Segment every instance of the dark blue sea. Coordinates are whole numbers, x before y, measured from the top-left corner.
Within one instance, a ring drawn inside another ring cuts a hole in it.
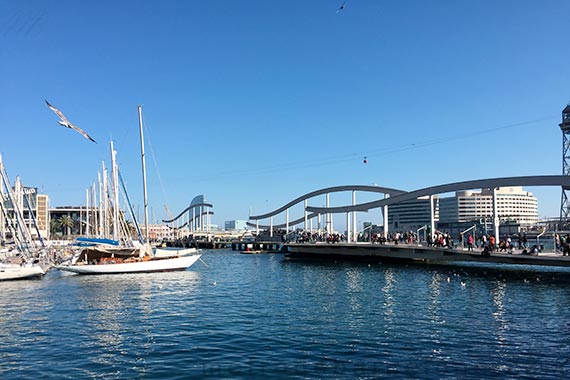
[[[437,266],[342,262],[310,262],[285,260],[281,254],[245,255],[228,250],[204,251],[203,260],[184,272],[130,275],[86,276],[69,275],[53,270],[40,280],[0,283],[0,379],[398,379],[507,379],[561,379],[570,377],[570,271]]]

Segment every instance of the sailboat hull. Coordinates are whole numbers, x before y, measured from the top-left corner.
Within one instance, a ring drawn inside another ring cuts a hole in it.
[[[149,273],[154,272],[177,271],[185,270],[194,264],[199,259],[201,255],[194,255],[165,259],[153,259],[145,261],[130,262],[126,263],[104,264],[82,265],[78,264],[67,266],[59,266],[58,269],[74,273],[85,275],[113,274],[134,273]]]
[[[41,266],[36,265],[30,266],[25,266],[6,264],[7,265],[0,264],[0,281],[12,280],[27,279],[44,276],[45,272]]]

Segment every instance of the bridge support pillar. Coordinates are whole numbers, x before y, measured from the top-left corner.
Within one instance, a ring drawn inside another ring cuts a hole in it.
[[[350,214],[352,213],[348,212],[346,214],[347,233],[346,235],[347,243],[350,243],[352,239],[351,238]]]
[[[356,219],[356,211],[352,211],[352,227],[353,237],[353,241],[357,241],[358,233]],[[353,206],[356,205],[356,191],[353,191],[352,194],[352,204]]]
[[[329,234],[331,233],[331,215],[332,214],[328,213],[326,215],[326,233]],[[330,207],[330,195],[328,192],[326,195],[326,200],[325,207],[328,208]]]
[[[209,210],[209,208],[206,210],[208,210],[207,217],[207,226],[206,226],[208,234],[210,233],[211,219],[211,214]]]
[[[497,192],[498,188],[494,187],[493,190],[493,216],[494,232],[496,245],[498,246],[499,240],[499,231],[500,221],[498,213],[498,201]]]
[[[388,232],[389,234],[388,225],[388,207],[389,206],[385,205],[383,207],[383,236],[386,240],[388,237]],[[384,194],[384,198],[386,199],[389,198],[389,194]]]
[[[304,202],[304,231],[307,231],[308,225],[308,213],[306,209],[308,205],[308,201],[306,199]]]
[[[434,194],[430,195],[430,235],[433,241],[435,230],[435,226],[434,207]]]

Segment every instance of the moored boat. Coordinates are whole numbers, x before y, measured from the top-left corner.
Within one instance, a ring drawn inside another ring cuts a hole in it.
[[[20,264],[0,263],[0,281],[15,280],[23,279],[38,278],[42,276],[46,273],[44,269],[39,265],[35,264]]]
[[[261,250],[243,250],[239,252],[242,254],[260,254],[264,252]]]
[[[148,243],[148,215],[146,183],[146,176],[142,114],[141,106],[138,106],[141,149],[141,156],[143,179],[143,189],[146,237],[141,237],[142,246],[130,247],[113,247],[97,245],[83,249],[70,264],[56,267],[61,270],[79,274],[88,274],[92,275],[101,274],[141,273],[186,270],[202,256],[193,248],[182,250],[168,250],[163,249],[153,250]]]
[[[2,248],[0,251],[0,281],[32,278],[44,275],[49,265],[45,262],[40,266],[40,258],[42,255],[45,260],[45,245],[42,239],[32,212],[30,217],[36,227],[37,235],[41,243],[41,247],[37,245],[30,231],[29,223],[24,217],[23,208],[24,201],[29,205],[29,200],[23,190],[18,176],[14,188],[11,185],[3,163],[2,158],[0,154],[0,225],[2,230],[7,227],[13,241],[8,244],[9,248]],[[0,238],[3,247],[6,243],[4,239],[7,236],[3,232]],[[7,200],[11,206],[11,210],[7,210]]]
[[[87,263],[81,261],[71,265],[58,267],[58,269],[74,273],[87,275],[106,274],[137,273],[143,273],[185,270],[193,264],[200,258],[200,254],[169,258],[152,258],[149,256],[145,256],[137,258],[131,257],[124,259],[119,257],[109,258],[103,258],[95,262]]]

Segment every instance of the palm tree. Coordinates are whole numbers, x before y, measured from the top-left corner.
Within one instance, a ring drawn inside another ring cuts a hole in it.
[[[50,220],[50,235],[55,236],[56,236],[57,231],[59,226],[59,222],[57,220],[51,219]]]
[[[63,234],[65,235],[69,235],[71,234],[71,230],[70,229],[74,226],[74,222],[72,218],[68,215],[63,215],[59,218],[58,223],[59,225],[62,229]]]
[[[127,230],[130,238],[136,237],[138,236],[138,232],[134,222],[130,220],[127,220],[126,223]]]

